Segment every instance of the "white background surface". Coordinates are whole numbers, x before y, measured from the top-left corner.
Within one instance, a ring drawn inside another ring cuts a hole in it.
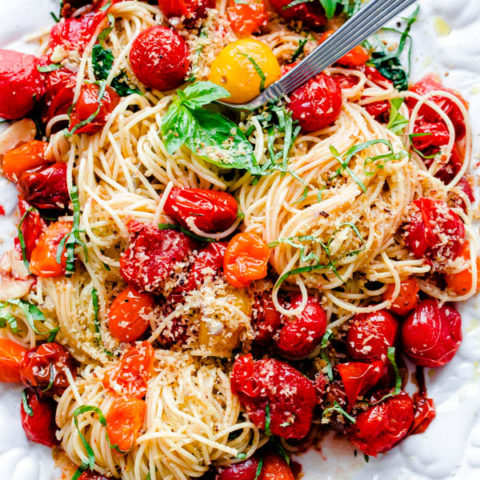
[[[366,464],[361,454],[354,458],[353,451],[343,441],[335,440],[324,442],[321,452],[309,452],[303,461],[306,480],[480,480],[480,349],[480,303],[477,297],[461,307],[464,326],[464,341],[457,356],[448,366],[427,375],[430,396],[434,397],[437,407],[437,417],[425,434],[410,437],[394,450]],[[417,79],[427,72],[438,72],[446,85],[460,90],[470,103],[474,132],[474,164],[478,162],[480,126],[480,0],[420,0],[421,10],[419,21],[414,27],[413,79]],[[21,428],[19,410],[21,389],[0,386],[0,480],[58,480],[60,473],[54,471],[50,450],[27,442]],[[0,0],[0,47],[13,46],[18,49],[34,51],[35,45],[28,45],[21,41],[23,36],[51,23],[50,10],[58,12],[58,0]],[[15,209],[15,190],[0,179],[0,203],[10,215]],[[0,247],[0,251],[10,243],[15,232],[11,219],[0,217],[0,235],[5,241]],[[443,21],[452,29],[450,34],[440,36],[438,26]]]

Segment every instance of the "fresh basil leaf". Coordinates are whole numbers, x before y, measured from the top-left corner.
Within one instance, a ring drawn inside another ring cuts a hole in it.
[[[339,0],[320,0],[320,2],[324,9],[328,20],[332,19],[335,14],[337,6],[338,6],[339,2]]]
[[[28,416],[33,417],[34,415],[34,413],[30,405],[29,405],[26,393],[26,390],[23,390],[22,395],[22,404],[25,412]]]
[[[191,108],[201,107],[220,99],[229,97],[230,93],[224,88],[212,82],[204,81],[199,81],[187,86],[182,92],[185,96],[184,104]]]
[[[195,127],[195,121],[191,114],[190,110],[181,105],[181,103],[177,100],[172,104],[162,122],[161,131],[166,147],[168,153],[172,155],[185,143],[188,137],[193,135],[193,131]]]
[[[409,122],[407,118],[400,114],[399,110],[405,100],[402,98],[395,98],[390,100],[390,106],[391,104],[389,120],[387,127],[389,129],[394,133],[398,135],[402,134],[405,128]]]
[[[37,66],[37,70],[40,72],[45,73],[51,72],[62,68],[62,65],[60,64],[55,64],[53,63],[48,65],[42,66]]]

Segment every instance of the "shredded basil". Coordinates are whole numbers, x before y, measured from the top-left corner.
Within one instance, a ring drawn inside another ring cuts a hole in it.
[[[254,480],[258,480],[260,478],[263,468],[263,466],[264,462],[263,457],[259,462],[254,479]]]
[[[299,44],[297,48],[293,54],[289,62],[290,64],[293,63],[299,58],[304,55],[304,53],[305,47],[308,42],[307,38],[299,40]]]
[[[32,212],[37,210],[33,207],[29,207],[25,212],[22,217],[19,223],[17,231],[17,234],[19,241],[21,249],[22,257],[23,262],[27,270],[28,273],[29,271],[29,262],[27,258],[26,245],[24,239],[22,228],[22,226],[27,216]]]
[[[22,395],[22,404],[25,412],[28,416],[33,417],[34,415],[34,413],[30,405],[29,405],[26,393],[26,390],[23,390]]]
[[[333,330],[327,330],[323,336],[321,340],[320,349],[320,355],[322,359],[327,365],[327,376],[330,381],[333,381],[333,370],[332,366],[327,350],[328,344],[330,339],[333,335]]]
[[[268,401],[265,408],[265,434],[270,437],[271,435],[272,437],[271,426],[271,417],[270,404]]]
[[[265,90],[266,76],[265,74],[254,58],[247,54],[240,52],[239,54],[245,57],[252,65],[256,72],[259,76],[260,78],[260,92],[262,92]]]
[[[343,416],[354,425],[356,423],[356,419],[349,414],[340,406],[338,402],[334,401],[332,406],[325,409],[322,415],[322,417],[324,417],[334,412],[341,414]]]
[[[402,98],[395,98],[390,100],[390,113],[387,128],[397,135],[401,135],[404,131],[409,122],[409,120],[400,114],[399,110],[405,100]]]
[[[62,65],[57,63],[58,64],[53,63],[45,66],[37,66],[37,70],[40,72],[45,73],[51,72],[62,68]]]

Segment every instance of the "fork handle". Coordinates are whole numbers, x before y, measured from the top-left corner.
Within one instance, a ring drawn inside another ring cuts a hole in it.
[[[263,92],[263,102],[273,102],[299,88],[310,79],[338,60],[356,46],[361,43],[377,31],[406,8],[416,2],[416,0],[372,0],[355,15],[344,24],[324,42],[319,46],[308,56],[279,80],[272,85]]]

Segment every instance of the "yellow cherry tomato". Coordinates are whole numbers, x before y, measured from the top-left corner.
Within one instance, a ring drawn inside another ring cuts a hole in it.
[[[251,38],[244,38],[228,45],[221,51],[212,64],[208,79],[212,82],[222,86],[232,95],[224,100],[236,104],[248,102],[259,95],[261,91],[280,78],[281,74],[280,66],[272,51],[266,44]]]

